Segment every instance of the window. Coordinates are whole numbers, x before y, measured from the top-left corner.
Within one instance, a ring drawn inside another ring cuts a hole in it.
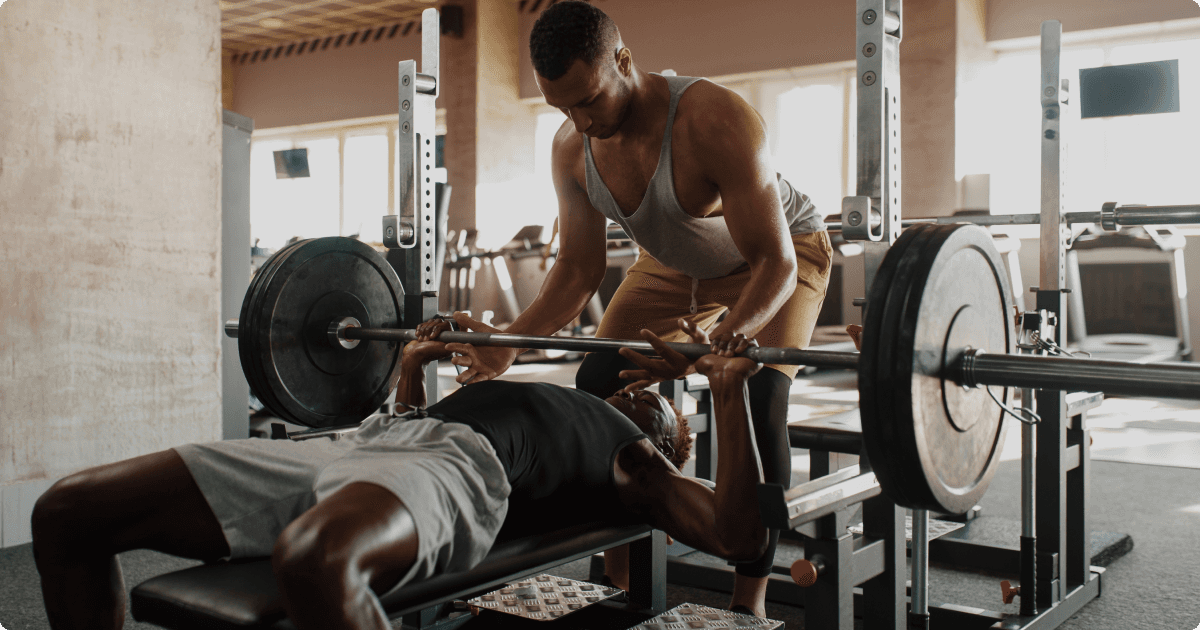
[[[395,212],[394,158],[388,154],[399,150],[396,141],[398,118],[395,114],[334,123],[259,130],[253,133],[251,149],[251,234],[261,247],[276,251],[293,238],[312,238],[337,235],[355,236],[367,243],[377,244],[382,242],[382,216]],[[273,151],[307,147],[310,178],[276,179]],[[444,134],[444,111],[438,110],[438,134]]]
[[[1064,139],[1067,144],[1064,184],[1068,212],[1098,211],[1106,200],[1127,204],[1171,205],[1195,203],[1200,196],[1200,162],[1195,147],[1200,145],[1200,85],[1187,79],[1200,75],[1200,32],[1167,41],[1097,41],[1063,44],[1061,77],[1069,80],[1072,96],[1078,98],[1079,69],[1169,59],[1179,59],[1181,112],[1176,113],[1081,120],[1077,100],[1064,108]],[[1032,48],[999,51],[995,60],[964,91],[958,105],[960,138],[957,165],[958,176],[968,173],[990,173],[991,209],[996,214],[1040,212],[1040,57],[1036,42]]]
[[[253,237],[260,240],[259,246],[277,250],[294,236],[308,237],[338,234],[339,159],[337,138],[317,138],[303,141],[268,141],[251,143],[251,229]],[[307,148],[310,178],[276,179],[273,151],[292,148]]]
[[[558,205],[551,173],[551,162],[553,139],[566,117],[558,110],[535,106],[536,118],[534,145],[534,173],[505,182],[478,185],[476,199],[476,226],[478,230],[477,246],[486,250],[496,249],[507,244],[522,227],[532,225],[543,225],[543,239],[550,239],[550,229],[558,215]]]
[[[845,195],[842,153],[846,125],[843,116],[845,108],[844,91],[841,85],[834,83],[817,83],[793,88],[778,96],[778,107],[777,138],[774,154],[776,169],[799,191],[809,195],[821,216],[841,213],[841,200]]]
[[[359,135],[346,138],[343,150],[344,162],[344,174],[342,218],[338,233],[342,235],[356,235],[365,242],[382,242],[382,216],[388,213],[390,206],[388,195],[388,138],[385,132],[368,135]]]

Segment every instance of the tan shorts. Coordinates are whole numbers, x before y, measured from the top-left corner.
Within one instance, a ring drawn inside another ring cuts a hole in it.
[[[643,250],[607,306],[596,337],[640,340],[639,330],[646,328],[667,341],[685,341],[685,335],[679,330],[676,322],[678,318],[693,319],[702,329],[711,330],[721,313],[735,305],[750,277],[749,269],[719,278],[700,281],[696,292],[696,315],[691,315],[692,293],[692,278],[663,265]],[[827,231],[792,236],[798,265],[796,284],[793,294],[756,338],[760,346],[804,348],[808,345],[825,297],[832,260],[832,249]],[[768,365],[793,379],[800,366],[793,365]]]

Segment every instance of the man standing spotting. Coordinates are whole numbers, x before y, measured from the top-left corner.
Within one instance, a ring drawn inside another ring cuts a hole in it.
[[[807,347],[826,290],[832,250],[823,224],[812,203],[773,170],[763,118],[732,91],[702,79],[653,75],[636,67],[611,18],[585,2],[566,1],[546,9],[532,30],[529,49],[545,101],[568,116],[553,144],[553,177],[559,204],[561,251],[537,298],[506,332],[550,336],[577,316],[600,285],[606,269],[606,222],[612,219],[641,247],[641,254],[609,304],[596,336],[629,339],[650,334],[679,341],[678,322],[683,317],[711,332],[713,352],[725,356],[744,350],[752,338],[764,346]],[[790,485],[791,466],[786,431],[788,392],[798,366],[768,365],[749,381],[751,410],[766,481]],[[635,381],[639,386],[692,372],[691,365],[648,360],[627,350],[621,356],[590,355],[577,374],[577,387],[603,398]],[[765,615],[764,598],[779,532],[772,532],[767,552],[759,560],[738,565],[731,608]],[[508,370],[521,349],[480,347],[454,361],[467,368],[457,379],[464,384],[488,380]]]

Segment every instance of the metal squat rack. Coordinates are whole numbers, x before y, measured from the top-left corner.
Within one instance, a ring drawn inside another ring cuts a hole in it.
[[[436,136],[436,99],[440,90],[440,15],[437,9],[429,8],[422,11],[422,72],[418,72],[416,60],[399,61],[399,127],[397,135],[396,194],[395,200],[398,213],[382,216],[384,245],[390,250],[403,250],[402,264],[394,264],[405,291],[402,322],[424,322],[437,315],[438,295],[436,260],[438,234],[435,220],[436,194]],[[439,398],[435,363],[431,364],[426,375],[427,399],[433,402]]]
[[[830,597],[806,597],[806,620],[812,627],[852,629],[856,576],[875,576],[862,583],[860,608],[866,628],[994,627],[1009,630],[1056,628],[1100,594],[1104,569],[1092,566],[1087,508],[1091,464],[1085,412],[1102,402],[1103,394],[1067,394],[1059,390],[1022,390],[1023,405],[1035,407],[1022,424],[1020,550],[958,540],[945,558],[958,567],[1017,575],[1021,585],[1005,594],[1020,596],[1020,614],[1014,615],[948,604],[930,604],[928,597],[928,512],[913,509],[910,604],[904,615],[904,511],[875,497],[863,501],[864,537],[851,543],[843,519],[852,507],[816,521],[816,539],[805,540],[805,558],[823,567]],[[1057,353],[1066,342],[1066,254],[1071,222],[1096,222],[1111,230],[1123,225],[1200,222],[1200,206],[1143,207],[1108,204],[1098,213],[1065,213],[1063,188],[1066,146],[1062,111],[1070,105],[1068,81],[1060,76],[1062,25],[1056,20],[1041,24],[1041,207],[1039,215],[1007,217],[961,217],[900,221],[900,114],[898,53],[901,2],[858,1],[858,163],[857,196],[844,199],[841,224],[829,226],[865,246],[866,286],[870,287],[885,251],[894,243],[901,228],[925,222],[968,222],[986,224],[1040,224],[1040,275],[1035,310],[1019,315],[1022,353]],[[883,564],[863,551],[883,541]],[[897,30],[879,27],[878,14]],[[890,584],[882,598],[877,579]],[[863,456],[861,469],[871,468]]]

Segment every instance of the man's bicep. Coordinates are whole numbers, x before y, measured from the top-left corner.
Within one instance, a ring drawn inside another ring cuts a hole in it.
[[[553,177],[559,209],[559,262],[568,261],[573,265],[594,272],[598,269],[601,275],[606,264],[606,221],[604,216],[592,206],[585,190],[578,180],[575,165],[576,158],[575,154],[578,149],[570,139],[563,138],[556,138],[554,150]]]

